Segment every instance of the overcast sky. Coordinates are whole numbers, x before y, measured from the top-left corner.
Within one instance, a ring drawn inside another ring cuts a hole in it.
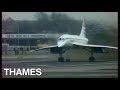
[[[85,15],[85,18],[88,20],[92,20],[90,19],[95,20],[102,22],[110,23],[111,24],[116,24],[114,25],[118,24],[118,13],[116,12],[62,12],[60,13],[65,13],[71,17],[75,18],[76,19],[82,19]],[[8,17],[10,17],[16,20],[35,20],[35,17],[34,16],[36,12],[2,12],[2,14],[4,14]],[[50,12],[49,13],[50,15]]]

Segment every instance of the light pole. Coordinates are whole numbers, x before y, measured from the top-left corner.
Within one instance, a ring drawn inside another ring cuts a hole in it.
[[[28,37],[28,48],[30,51],[30,40],[29,42],[30,39]]]
[[[18,22],[18,54],[19,52],[19,20]]]

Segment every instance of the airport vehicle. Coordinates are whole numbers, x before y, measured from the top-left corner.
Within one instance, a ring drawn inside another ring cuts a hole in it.
[[[85,20],[83,17],[83,20],[82,27],[80,35],[73,35],[65,34],[61,36],[58,40],[57,45],[50,46],[41,48],[35,50],[31,50],[31,52],[45,49],[50,49],[50,52],[55,54],[59,54],[60,57],[58,59],[59,62],[64,62],[64,57],[61,55],[64,54],[66,50],[68,50],[73,47],[78,46],[76,47],[81,47],[83,49],[87,50],[91,52],[91,57],[90,55],[89,60],[90,62],[95,61],[95,57],[93,55],[94,51],[95,52],[103,53],[104,52],[106,48],[117,49],[118,49],[118,47],[106,46],[100,45],[96,45],[88,44],[88,40],[89,41],[87,37],[86,39],[86,33],[85,29],[86,31]],[[70,61],[70,59],[66,59],[66,61]]]

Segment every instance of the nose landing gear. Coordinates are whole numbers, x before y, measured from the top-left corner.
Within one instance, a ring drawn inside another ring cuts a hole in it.
[[[60,57],[58,58],[58,62],[64,62],[64,57],[62,57],[62,53],[59,53]]]
[[[89,62],[95,62],[95,57],[91,57],[93,56],[89,57]]]
[[[58,60],[58,62],[64,62],[64,57],[59,57]]]
[[[58,62],[64,62],[65,61],[64,57],[59,57],[58,60]],[[70,59],[66,59],[66,62],[70,62]]]
[[[66,62],[70,62],[70,59],[66,59]]]
[[[63,56],[61,55],[63,54],[58,54],[61,56],[58,58],[58,62],[65,62],[65,60]],[[66,59],[66,62],[70,62],[70,59]]]

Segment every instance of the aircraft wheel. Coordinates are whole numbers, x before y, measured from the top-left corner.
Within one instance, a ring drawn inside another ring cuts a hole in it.
[[[59,57],[58,60],[60,62],[64,62],[64,58],[63,57]]]
[[[89,61],[91,62],[95,62],[95,57],[89,57]]]
[[[70,59],[66,59],[66,62],[70,62]]]

